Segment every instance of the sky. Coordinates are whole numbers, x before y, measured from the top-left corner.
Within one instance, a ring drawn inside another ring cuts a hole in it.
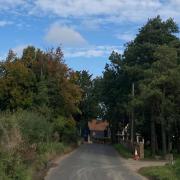
[[[136,35],[140,27],[141,27],[147,22],[148,18],[152,18],[160,15],[164,21],[171,16],[180,25],[180,0],[0,0],[0,60],[5,59],[6,56],[9,49],[13,49],[19,56],[22,54],[22,49],[30,45],[46,50],[60,45],[64,53],[66,65],[75,70],[87,70],[95,76],[101,75],[106,63],[108,63],[108,58],[113,50],[122,54],[126,43],[132,40]]]

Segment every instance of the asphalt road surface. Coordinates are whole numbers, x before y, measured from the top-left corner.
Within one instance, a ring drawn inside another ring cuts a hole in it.
[[[123,163],[123,161],[113,147],[109,145],[93,144],[86,144],[81,146],[75,151],[60,161],[57,167],[51,169],[45,179],[46,180],[139,180],[144,179],[139,175],[134,172],[129,170]]]

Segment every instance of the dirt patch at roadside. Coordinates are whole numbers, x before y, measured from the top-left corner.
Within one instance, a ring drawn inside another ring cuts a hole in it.
[[[141,168],[143,167],[158,166],[163,166],[169,162],[161,160],[160,161],[156,161],[146,160],[148,161],[144,160],[140,160],[126,159],[128,160],[124,160],[126,166],[132,170],[136,172]]]

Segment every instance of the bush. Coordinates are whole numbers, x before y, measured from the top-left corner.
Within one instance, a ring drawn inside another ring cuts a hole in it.
[[[131,158],[132,157],[132,153],[126,148],[121,144],[115,144],[114,146],[115,148],[119,153],[122,157],[127,158]]]
[[[55,142],[53,143],[42,143],[38,144],[37,149],[37,155],[35,165],[35,171],[39,171],[43,169],[47,168],[49,161],[57,155],[63,154],[66,149],[67,148],[63,145],[65,144],[59,143],[55,143]]]
[[[37,113],[33,112],[28,112],[24,111],[18,114],[17,113],[17,118],[20,124],[22,134],[25,140],[30,143],[46,142],[50,139],[52,132],[52,127],[51,125],[45,117]]]
[[[62,153],[63,153],[65,148],[63,144],[61,143],[51,142],[53,143],[42,143],[38,144],[37,149],[37,153],[40,154],[49,153],[53,153],[53,152],[57,154]]]
[[[0,165],[0,177],[4,180],[16,180],[14,179],[21,180],[29,180],[31,179],[29,175],[28,176],[29,172],[27,170],[26,166],[24,165],[22,160],[21,157],[16,154],[13,153],[15,152],[1,152],[0,155],[0,160],[1,158]]]
[[[20,128],[15,115],[10,113],[11,112],[7,112],[5,113],[1,113],[0,116],[0,140],[1,150],[7,150],[12,149],[16,146],[21,143],[22,139],[20,131]]]
[[[177,159],[174,165],[173,164],[173,169],[177,177],[180,179],[180,159]]]
[[[77,141],[78,136],[77,135],[76,125],[75,121],[71,119],[67,119],[61,116],[57,118],[54,122],[54,131],[59,133],[60,141],[67,143],[72,143],[72,142],[76,143]]]
[[[32,180],[35,172],[47,167],[51,159],[58,154],[62,154],[69,151],[72,147],[67,144],[71,143],[75,143],[77,141],[76,124],[74,120],[61,117],[57,118],[53,123],[48,121],[49,120],[39,113],[35,112],[27,111],[17,111],[19,112],[11,113],[9,112],[1,114],[0,119],[0,180]],[[64,143],[52,142],[53,131],[58,133],[61,137],[61,141],[67,143],[65,147]]]

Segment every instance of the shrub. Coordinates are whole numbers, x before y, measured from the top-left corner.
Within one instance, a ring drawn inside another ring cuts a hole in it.
[[[69,143],[76,142],[77,140],[77,135],[76,124],[74,120],[72,119],[67,119],[61,116],[56,119],[55,119],[53,127],[54,127],[54,131],[58,133],[60,137],[60,141],[67,143]]]
[[[46,117],[39,113],[31,111],[21,111],[23,110],[12,113],[8,112],[1,114],[0,119],[0,179],[7,180],[31,180],[35,172],[47,167],[50,159],[52,159],[55,155],[67,152],[71,149],[70,148],[69,143],[76,142],[77,138],[76,128],[76,124],[74,120],[61,117],[54,120],[56,121],[50,123]],[[52,138],[53,131],[58,133],[61,137],[61,141],[67,143],[67,147],[62,143],[56,142],[52,142]]]
[[[38,144],[37,149],[37,153],[40,154],[49,153],[53,153],[53,152],[57,154],[59,153],[63,153],[64,152],[64,148],[65,148],[63,144],[61,143],[51,142],[53,143],[42,143]]]
[[[52,127],[51,125],[45,117],[37,113],[33,112],[28,112],[24,111],[20,113],[17,116],[18,119],[20,124],[22,134],[25,140],[30,143],[47,142],[51,136],[52,131]]]
[[[35,171],[39,171],[43,169],[47,168],[48,165],[50,160],[56,156],[57,154],[60,155],[58,154],[63,154],[65,150],[65,146],[61,143],[53,142],[55,143],[42,143],[38,144],[37,149],[37,155],[35,165]]]
[[[127,158],[131,158],[132,157],[132,153],[125,147],[121,144],[115,144],[114,146],[115,148],[119,153],[122,157]]]
[[[29,174],[26,169],[26,166],[24,165],[22,160],[21,157],[16,154],[13,153],[15,152],[1,152],[0,155],[0,160],[1,158],[0,165],[0,177],[4,180],[16,180],[14,179],[21,180],[30,180],[30,176],[27,174]]]
[[[173,169],[177,177],[180,179],[180,159],[177,159],[174,165],[173,164]]]
[[[21,137],[20,128],[15,115],[10,113],[11,112],[7,112],[5,113],[1,113],[0,116],[0,140],[1,150],[4,149],[9,150],[7,149],[12,149],[16,146],[21,143],[22,139]]]

